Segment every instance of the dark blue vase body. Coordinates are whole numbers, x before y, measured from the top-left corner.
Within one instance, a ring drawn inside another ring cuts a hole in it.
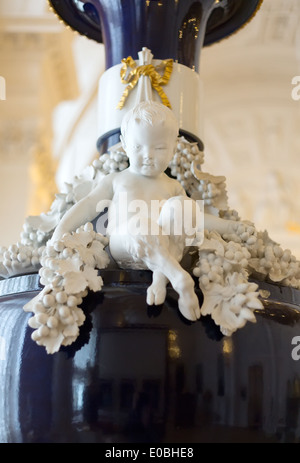
[[[0,376],[1,380],[0,411],[0,442],[23,443],[161,443],[284,442],[299,442],[300,432],[300,368],[297,336],[300,331],[300,313],[293,303],[267,302],[263,311],[256,315],[257,324],[249,323],[230,338],[224,338],[209,317],[204,317],[195,323],[189,323],[182,319],[177,309],[177,295],[170,287],[165,304],[159,307],[148,307],[145,301],[147,287],[152,277],[149,272],[133,272],[107,271],[102,274],[107,283],[102,292],[88,295],[82,306],[87,317],[76,342],[52,356],[30,339],[32,330],[27,324],[30,315],[21,309],[38,291],[38,277],[22,277],[13,282],[15,294],[0,297]],[[299,299],[299,292],[286,292],[275,287],[275,297],[282,293],[282,300],[288,295]],[[24,287],[27,278],[32,278],[24,291]]]

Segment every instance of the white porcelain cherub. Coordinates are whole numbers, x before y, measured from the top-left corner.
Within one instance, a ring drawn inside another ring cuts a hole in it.
[[[194,290],[194,279],[180,264],[186,248],[187,238],[191,239],[197,233],[197,219],[199,210],[197,203],[187,196],[185,191],[178,181],[168,176],[165,172],[174,154],[178,133],[178,123],[172,111],[162,104],[151,101],[147,101],[138,104],[126,114],[122,122],[121,133],[121,141],[129,160],[129,167],[121,172],[116,172],[106,175],[90,194],[77,203],[66,213],[57,227],[51,239],[52,243],[60,239],[64,233],[73,231],[85,223],[94,220],[105,206],[109,203],[107,235],[109,239],[109,249],[113,258],[121,268],[131,268],[150,269],[153,273],[152,283],[147,291],[147,304],[158,305],[164,302],[166,295],[166,287],[169,281],[179,296],[178,307],[184,317],[190,320],[197,320],[200,316],[199,302]],[[216,231],[221,234],[230,233],[235,222],[206,214],[204,225],[206,229]],[[188,228],[182,219],[184,214],[176,214],[188,204],[191,208],[187,208],[192,216]],[[159,205],[157,213],[153,213],[153,204]],[[138,217],[139,225],[137,227],[137,208],[141,208]],[[173,233],[176,225],[177,231]]]

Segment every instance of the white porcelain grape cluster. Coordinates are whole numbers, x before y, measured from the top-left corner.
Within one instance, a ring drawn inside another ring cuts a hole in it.
[[[178,138],[176,151],[169,165],[172,176],[176,178],[181,184],[188,194],[192,188],[193,189],[194,182],[198,183],[196,179],[192,174],[191,167],[193,162],[200,166],[204,161],[204,153],[199,150],[197,143],[189,142],[182,136]]]
[[[237,222],[233,225],[233,229],[232,233],[223,234],[222,237],[226,242],[243,243],[247,247],[253,246],[257,241],[257,232],[255,227],[252,223],[244,221],[235,221]]]
[[[29,319],[28,325],[35,330],[32,334],[32,338],[37,344],[46,346],[48,354],[56,352],[61,345],[68,345],[75,341],[79,333],[78,328],[85,322],[85,316],[83,312],[78,306],[82,303],[82,298],[87,294],[87,290],[74,296],[68,296],[64,290],[57,292],[54,288],[49,294],[45,294],[39,303],[37,302],[35,308],[35,315]]]
[[[20,242],[9,246],[8,248],[4,247],[0,247],[0,276],[4,278],[12,276],[38,271],[41,265],[40,260],[47,242],[51,237],[54,230],[63,214],[75,203],[73,202],[66,203],[67,194],[60,194],[55,200],[49,213],[38,216],[31,216],[26,218],[20,237]]]
[[[109,152],[111,153],[105,153],[99,157],[99,159],[93,161],[93,166],[98,170],[104,173],[104,174],[108,174],[113,172],[122,171],[128,167],[128,158],[121,146],[118,148]]]
[[[38,248],[31,246],[25,245],[20,242],[16,244],[11,245],[8,247],[0,247],[0,277],[6,278],[18,274],[22,274],[38,270],[40,266],[40,259],[43,252],[44,247],[42,246]]]
[[[235,331],[244,327],[247,322],[256,323],[255,311],[263,310],[263,305],[259,298],[258,284],[248,282],[244,275],[238,272],[226,275],[225,283],[221,288],[215,285],[208,291],[203,289],[204,302],[201,308],[202,315],[211,315],[212,318],[219,327],[221,332],[226,336],[231,336]]]
[[[45,244],[45,241],[46,233],[38,229],[34,229],[30,224],[25,221],[20,237],[21,238],[21,242],[25,248],[25,246],[29,246],[28,247],[32,246],[36,248]]]
[[[267,232],[258,232],[256,244],[249,248],[252,257],[249,260],[249,266],[253,274],[261,279],[265,279],[282,284],[284,286],[290,286],[300,290],[300,262],[292,254],[290,250],[284,249],[279,245],[270,239]]]
[[[51,210],[47,213],[43,213],[39,216],[30,216],[26,218],[23,225],[23,229],[20,235],[20,242],[23,248],[24,249],[39,250],[38,254],[41,255],[40,249],[42,251],[47,242],[51,237],[54,230],[62,217],[75,202],[73,197],[71,185],[65,185],[69,192],[57,194],[55,199],[51,206]],[[24,262],[23,268],[26,269],[26,263]]]
[[[206,179],[204,179],[199,181],[199,186],[198,191],[201,192],[201,196],[204,201],[204,204],[209,206],[214,204],[214,199],[220,195],[222,191],[218,186],[210,182]]]
[[[225,242],[219,234],[214,232],[210,233],[206,231],[204,243],[199,247],[199,259],[197,265],[193,270],[194,276],[198,277],[200,287],[204,296],[204,302],[201,308],[201,315],[210,315],[224,335],[230,335],[235,331],[245,325],[247,321],[255,322],[254,310],[262,309],[262,304],[259,297],[258,285],[248,282],[248,264],[251,256],[244,244],[234,241]]]
[[[225,280],[226,275],[231,273],[234,271],[242,271],[243,269],[247,269],[250,255],[246,248],[241,246],[237,243],[231,242],[227,243],[223,241],[223,252],[215,253],[215,251],[201,251],[201,247],[200,249],[198,266],[194,270],[194,275],[199,278],[200,288],[209,288],[211,283],[223,284]]]
[[[53,353],[58,351],[61,345],[69,345],[77,339],[79,332],[79,328],[85,320],[85,316],[81,308],[79,307],[89,290],[100,291],[103,284],[102,278],[98,274],[98,269],[105,268],[109,261],[108,255],[104,249],[108,242],[106,238],[93,230],[93,225],[89,223],[81,227],[74,233],[64,235],[62,239],[52,244],[48,243],[43,252],[41,259],[42,266],[40,270],[41,283],[45,287],[38,295],[25,306],[24,310],[34,314],[29,320],[29,326],[34,329],[32,339],[39,345],[45,346],[48,353]]]

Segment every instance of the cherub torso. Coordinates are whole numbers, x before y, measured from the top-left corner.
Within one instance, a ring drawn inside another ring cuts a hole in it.
[[[128,169],[116,175],[113,181],[113,197],[110,209],[118,218],[118,223],[128,221],[134,215],[138,213],[147,213],[149,218],[151,218],[151,208],[157,210],[157,206],[160,210],[166,200],[172,197],[183,194],[183,190],[179,182],[170,178],[164,173],[156,177],[149,177],[136,174]],[[115,227],[115,223],[111,215],[110,217],[109,224],[109,234]]]

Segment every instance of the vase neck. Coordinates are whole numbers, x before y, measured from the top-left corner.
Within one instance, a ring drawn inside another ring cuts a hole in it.
[[[121,0],[92,0],[91,2],[97,10],[101,23],[101,27],[106,55],[106,69],[120,63],[124,57],[132,56],[135,58],[143,47],[149,47],[156,59],[171,59],[192,69],[199,72],[200,55],[204,39],[207,21],[216,4],[215,0],[129,0],[125,2]]]

